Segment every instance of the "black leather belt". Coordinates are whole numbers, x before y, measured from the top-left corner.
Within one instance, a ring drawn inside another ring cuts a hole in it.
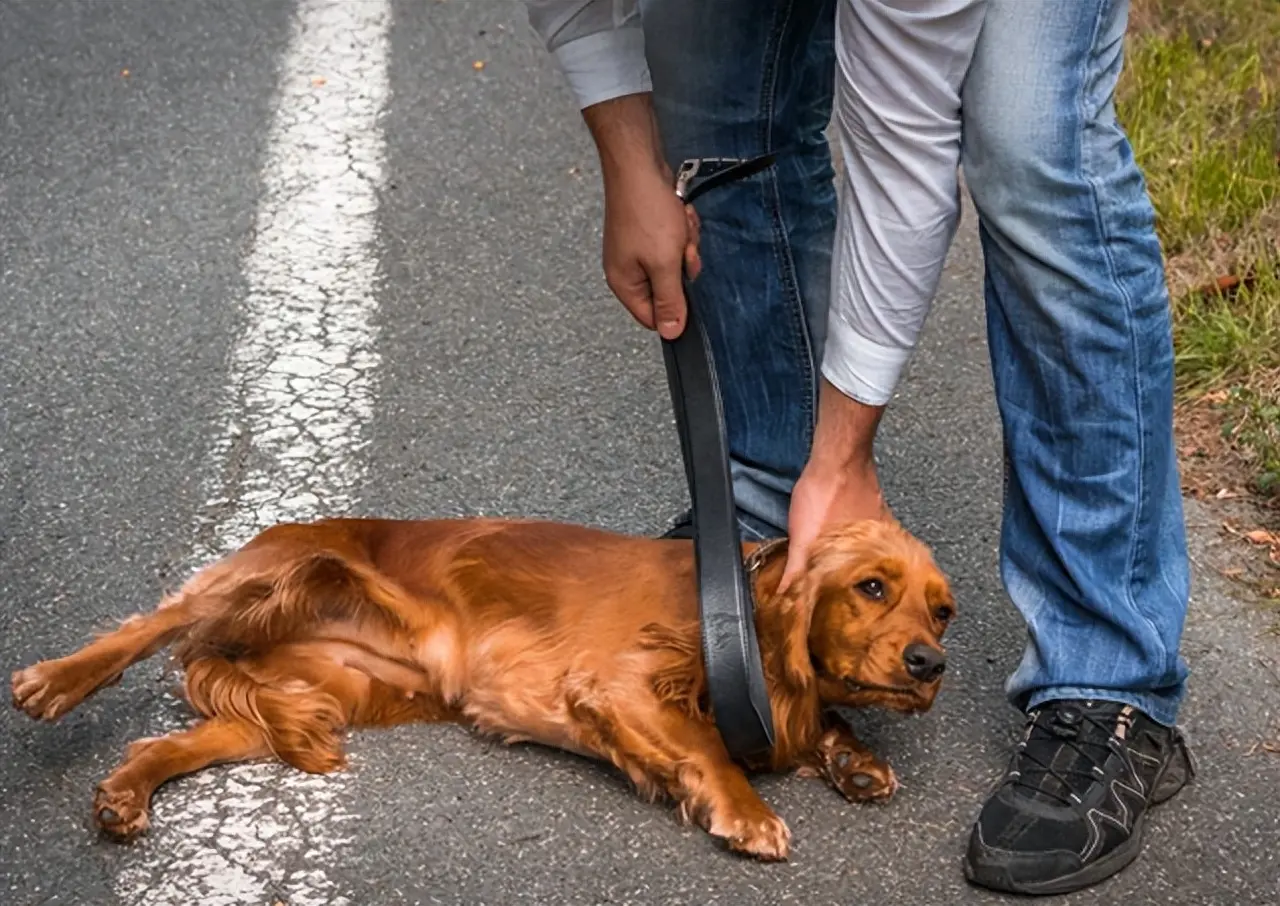
[[[715,723],[731,757],[745,759],[766,754],[774,745],[774,727],[754,621],[755,603],[750,579],[742,558],[742,546],[733,491],[722,401],[709,340],[685,278],[688,322],[676,340],[663,340],[664,358],[691,499],[704,667]],[[743,160],[704,159],[685,161],[677,176],[676,192],[687,205],[708,190],[759,171],[773,164],[774,154]]]

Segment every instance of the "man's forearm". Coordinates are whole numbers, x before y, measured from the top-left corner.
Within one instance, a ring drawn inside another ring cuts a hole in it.
[[[873,468],[873,447],[878,427],[886,407],[864,403],[848,395],[830,382],[825,376],[820,381],[818,411],[809,463],[811,468],[822,472],[835,473],[854,468]]]
[[[623,96],[587,107],[581,112],[596,145],[606,185],[616,179],[638,175],[657,175],[668,181],[669,171],[663,155],[663,150],[650,92]]]
[[[597,148],[607,183],[631,174],[667,175],[652,102],[651,87],[644,52],[644,40],[635,0],[622,4],[621,15],[615,0],[525,0],[530,22],[567,77]]]

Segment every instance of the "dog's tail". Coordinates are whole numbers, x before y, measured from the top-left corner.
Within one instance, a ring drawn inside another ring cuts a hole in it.
[[[184,668],[186,696],[200,713],[236,718],[257,726],[278,758],[302,770],[323,773],[342,766],[340,733],[352,716],[342,698],[304,678],[304,672],[285,676],[264,675],[256,658],[287,644],[313,639],[316,629],[332,622],[396,632],[404,629],[400,616],[407,594],[355,553],[324,547],[314,538],[285,537],[275,541],[265,533],[258,542],[206,568],[189,583],[188,600],[199,615],[175,642],[175,655]]]
[[[326,773],[344,766],[340,732],[349,723],[347,710],[338,698],[302,680],[296,681],[291,688],[260,682],[238,663],[219,657],[203,657],[188,664],[185,673],[185,693],[192,706],[204,715],[238,719],[258,728],[274,754],[283,761],[301,770],[313,773]]]
[[[274,544],[266,534],[262,543],[247,547],[206,569],[190,583],[189,600],[200,615],[175,642],[175,655],[184,667],[186,696],[193,707],[205,715],[237,718],[258,727],[278,758],[306,772],[325,773],[343,765],[340,731],[353,719],[348,702],[304,677],[304,672],[284,676],[264,675],[256,659],[292,642],[307,642],[325,624],[340,623],[396,633],[406,630],[399,615],[405,611],[406,593],[356,554],[285,539]]]
[[[283,643],[308,639],[318,626],[328,623],[346,623],[396,632],[406,629],[399,615],[404,610],[405,592],[377,572],[372,566],[336,551],[312,547],[299,551],[269,544],[244,549],[207,568],[190,583],[192,589],[187,592],[200,616],[189,624],[175,647],[178,658],[185,666],[205,657],[241,658],[266,651]]]

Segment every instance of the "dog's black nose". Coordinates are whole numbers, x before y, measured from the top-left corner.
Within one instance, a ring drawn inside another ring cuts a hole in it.
[[[919,642],[908,645],[904,650],[903,657],[907,672],[914,678],[922,682],[932,682],[942,675],[946,668],[945,656],[942,652],[931,646]]]

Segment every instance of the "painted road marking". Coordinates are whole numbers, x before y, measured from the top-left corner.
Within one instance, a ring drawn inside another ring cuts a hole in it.
[[[270,524],[347,511],[361,480],[379,358],[376,351],[377,204],[385,173],[381,116],[388,99],[390,0],[300,0],[281,77],[265,164],[253,246],[244,265],[249,291],[242,304],[243,329],[233,347],[225,405],[226,433],[215,445],[205,472],[207,492],[191,563],[195,567],[236,547]],[[279,765],[249,765],[212,771],[179,781],[157,797],[153,828],[115,881],[121,901],[140,906],[235,906],[283,901],[292,906],[350,903],[328,871],[347,842],[343,776],[313,777]],[[163,730],[185,723],[188,712],[174,703]]]

